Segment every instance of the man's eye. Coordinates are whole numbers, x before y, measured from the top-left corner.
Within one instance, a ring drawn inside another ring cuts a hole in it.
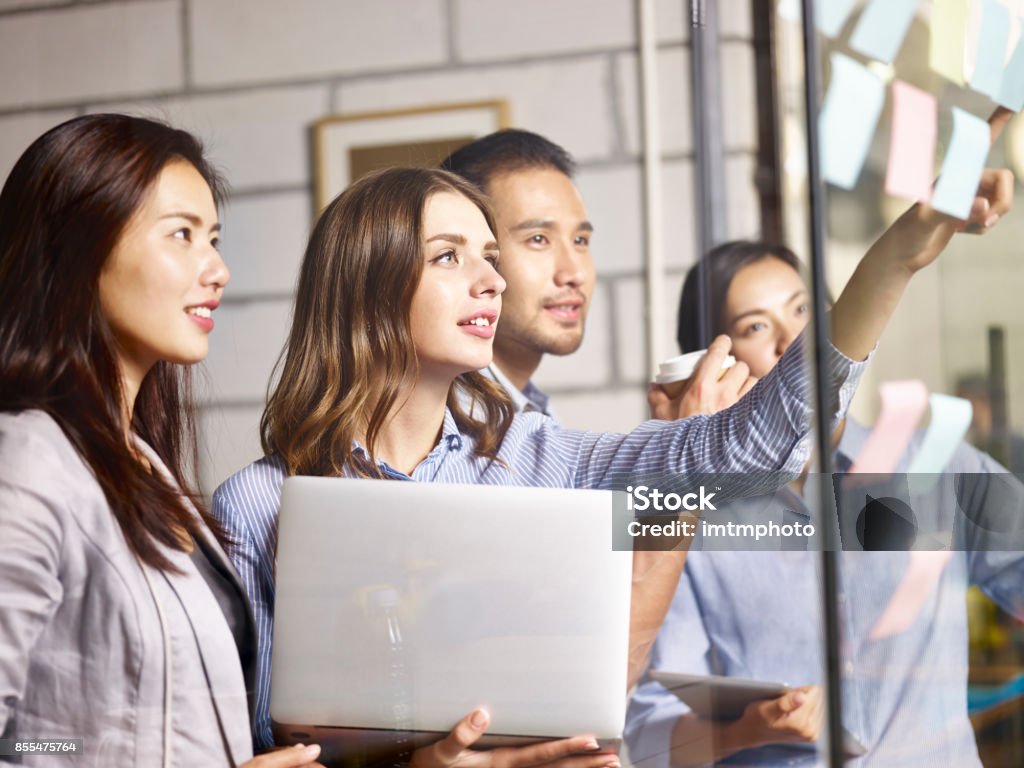
[[[590,242],[590,238],[587,236],[581,235],[576,237],[574,241],[576,245],[589,246]]]
[[[210,241],[213,248],[218,251],[220,250],[220,238],[214,237]]]
[[[528,241],[532,244],[541,245],[548,243],[546,236],[539,234],[537,234],[530,237]]]

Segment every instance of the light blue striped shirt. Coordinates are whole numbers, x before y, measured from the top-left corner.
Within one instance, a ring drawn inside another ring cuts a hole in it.
[[[839,554],[838,614],[841,625],[843,724],[868,750],[863,757],[846,762],[850,766],[895,766],[977,768],[981,766],[967,709],[968,643],[966,588],[975,583],[1014,616],[1024,618],[1024,552],[989,545],[967,521],[984,518],[986,504],[1006,504],[1005,495],[957,491],[958,476],[1007,472],[989,456],[961,442],[933,489],[912,499],[921,531],[948,532],[952,556],[915,619],[891,636],[875,637],[873,633],[883,609],[891,603],[908,568],[909,556],[906,551],[845,551]],[[802,686],[822,683],[824,643],[819,551],[750,551],[753,546],[731,544],[733,551],[690,551],[671,607],[651,652],[650,669],[701,675],[722,675]],[[640,768],[670,768],[674,727],[688,707],[664,687],[645,675],[630,702],[625,733],[632,763]],[[808,521],[812,516],[800,497],[787,488],[773,496],[743,499],[718,510],[743,523]],[[739,752],[714,764],[753,766],[825,766],[827,754],[800,744],[771,744]],[[847,471],[867,440],[869,430],[848,420],[836,460],[837,470]],[[917,433],[896,471],[905,472],[924,435]]]
[[[633,476],[670,473],[749,474],[751,485],[742,492],[768,491],[800,473],[809,456],[812,384],[802,353],[803,343],[793,343],[770,374],[733,407],[712,416],[699,416],[673,422],[647,421],[628,434],[600,433],[561,429],[551,418],[535,412],[516,415],[500,447],[498,463],[474,454],[471,438],[460,434],[451,412],[446,412],[440,441],[409,476],[380,462],[380,467],[386,478],[430,482],[606,489],[621,487]],[[272,745],[269,708],[271,648],[275,591],[274,566],[277,541],[277,520],[284,469],[279,457],[267,456],[234,474],[214,492],[212,512],[236,544],[231,554],[253,606],[258,635],[255,747],[262,750]],[[855,363],[830,347],[825,369],[835,397],[829,408],[837,419],[847,408],[866,363]]]

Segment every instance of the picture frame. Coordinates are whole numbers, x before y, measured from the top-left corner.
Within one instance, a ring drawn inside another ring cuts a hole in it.
[[[509,109],[505,100],[484,100],[392,110],[330,115],[318,120],[313,126],[314,142],[315,207],[318,213],[352,182],[371,170],[398,165],[425,167],[435,167],[451,152],[481,136],[509,126]]]

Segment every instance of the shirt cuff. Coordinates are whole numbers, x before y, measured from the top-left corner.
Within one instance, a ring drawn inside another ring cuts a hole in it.
[[[826,410],[831,414],[833,430],[845,416],[864,372],[874,356],[877,344],[865,360],[855,361],[845,355],[829,341],[825,350],[823,365],[831,398]],[[809,342],[808,333],[806,329],[790,345],[779,361],[779,374],[785,386],[805,402],[811,402],[814,395],[814,379],[807,367],[807,355],[804,349]]]

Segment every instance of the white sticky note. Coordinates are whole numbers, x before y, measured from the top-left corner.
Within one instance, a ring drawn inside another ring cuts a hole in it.
[[[930,423],[922,443],[910,464],[908,473],[941,473],[945,467],[970,426],[973,410],[969,400],[942,394],[933,393],[929,397],[931,416]]]
[[[973,408],[969,400],[942,394],[931,394],[929,398],[931,414],[931,420],[922,443],[913,458],[908,469],[908,482],[911,495],[920,495],[930,491],[946,467],[970,426]]]
[[[1000,94],[1010,25],[1010,17],[1008,8],[994,0],[982,0],[982,19],[978,39],[975,67],[970,84],[971,88],[994,99]]]
[[[800,0],[778,0],[778,3],[776,12],[779,18],[792,22],[800,22],[802,15]]]
[[[986,121],[954,106],[952,136],[939,178],[935,186],[931,202],[933,208],[963,220],[969,215],[990,147],[990,128]]]
[[[855,50],[884,63],[891,63],[899,51],[917,7],[919,0],[872,0],[863,12],[851,38],[850,44]]]
[[[1015,112],[1019,112],[1024,106],[1024,35],[1022,35],[1013,53],[1002,74],[1000,90],[995,100],[1000,104]]]
[[[883,80],[852,59],[839,53],[833,53],[831,57],[831,79],[819,119],[822,159],[822,172],[825,180],[844,189],[851,189],[856,183],[868,152],[884,102],[885,90]]]
[[[840,32],[854,5],[854,0],[815,0],[815,25],[818,30],[829,37],[836,37]]]

